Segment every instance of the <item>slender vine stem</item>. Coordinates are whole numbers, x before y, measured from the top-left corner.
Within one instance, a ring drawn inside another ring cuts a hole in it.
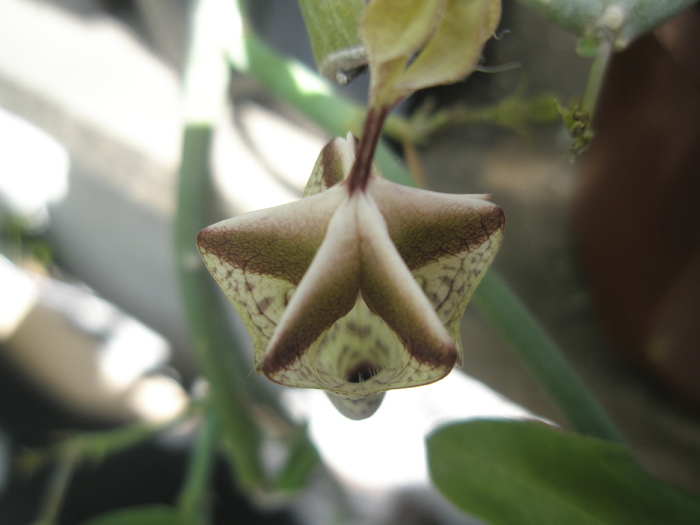
[[[193,523],[207,523],[209,519],[209,505],[208,490],[212,468],[216,454],[216,447],[220,431],[220,417],[217,411],[209,409],[205,411],[199,435],[193,451],[192,451],[185,478],[185,483],[180,492],[178,499],[178,506],[183,514],[187,516]]]
[[[612,34],[600,39],[594,59],[589,72],[586,86],[582,102],[582,107],[583,111],[587,111],[592,120],[597,101],[603,81],[608,62],[613,52]]]
[[[58,459],[50,479],[45,501],[41,508],[41,512],[38,518],[34,521],[32,525],[53,525],[57,523],[65,497],[67,491],[74,471],[80,458],[80,451],[76,446],[65,449]]]
[[[220,413],[224,448],[234,466],[233,472],[242,487],[251,489],[260,485],[264,478],[260,454],[260,431],[250,411],[252,404],[247,388],[252,388],[252,381],[246,381],[246,366],[238,339],[231,332],[230,324],[221,305],[219,292],[201,260],[194,241],[199,230],[207,225],[212,188],[209,173],[209,155],[215,123],[223,111],[229,73],[223,58],[223,35],[211,29],[223,26],[219,17],[226,0],[198,0],[193,3],[191,48],[185,76],[185,120],[178,188],[178,203],[175,224],[175,244],[177,267],[184,304],[195,351],[202,372],[209,381],[212,408]]]

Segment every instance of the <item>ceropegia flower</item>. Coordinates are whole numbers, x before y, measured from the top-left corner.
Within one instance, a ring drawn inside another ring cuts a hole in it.
[[[347,416],[359,420],[375,412],[386,390],[427,384],[445,377],[463,358],[458,324],[471,295],[499,248],[505,222],[502,210],[482,196],[442,194],[400,186],[384,180],[373,166],[374,153],[387,114],[401,99],[424,87],[455,81],[471,73],[485,41],[494,31],[500,15],[500,0],[372,0],[366,8],[361,27],[371,76],[370,105],[359,146],[353,137],[333,139],[321,152],[301,201],[228,219],[201,231],[197,240],[204,263],[242,317],[253,339],[255,369],[280,385],[326,389],[337,408]]]
[[[352,419],[362,419],[374,413],[386,390],[427,384],[445,377],[463,358],[458,324],[468,301],[499,247],[505,222],[502,210],[482,196],[443,194],[396,185],[382,178],[372,167],[360,183],[350,173],[355,169],[356,139],[349,135],[347,140],[335,138],[321,152],[302,199],[293,203],[250,213],[219,222],[201,231],[196,241],[207,268],[242,317],[253,339],[255,369],[282,386],[325,389],[339,410]]]

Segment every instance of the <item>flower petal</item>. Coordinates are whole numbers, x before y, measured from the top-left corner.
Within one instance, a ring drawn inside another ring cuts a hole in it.
[[[359,141],[349,132],[346,139],[336,137],[326,144],[321,151],[305,188],[303,196],[305,197],[319,193],[333,186],[344,179],[350,171],[355,158],[355,148]]]
[[[410,188],[394,184],[376,176],[371,182],[369,190],[386,220],[389,231],[398,251],[432,305],[442,323],[446,326],[456,345],[461,364],[462,352],[459,323],[470,297],[493,259],[500,245],[505,225],[505,217],[501,208],[491,203],[482,196],[445,194]]]
[[[362,262],[362,279],[360,287],[363,298],[372,312],[381,317],[401,341],[411,359],[404,376],[392,383],[392,387],[411,386],[428,383],[444,377],[454,366],[457,356],[453,341],[392,242],[385,220],[371,195],[358,192],[358,216]]]
[[[446,376],[454,365],[457,355],[453,340],[391,242],[384,219],[370,196],[358,191],[340,207],[329,224],[327,236],[287,307],[266,352],[262,370],[271,380],[285,385],[325,389],[334,396],[334,403],[342,405],[349,418],[368,417],[378,406],[377,394],[389,389],[427,384]]]
[[[358,399],[345,397],[327,392],[329,398],[338,411],[348,418],[355,420],[360,420],[365,419],[371,416],[376,412],[384,398],[385,392],[382,392]]]
[[[205,265],[243,320],[253,340],[256,366],[261,362],[266,347],[273,334],[293,291],[308,268],[325,235],[328,221],[343,198],[343,193],[336,189],[289,204],[249,213],[219,222],[202,230],[197,236],[197,244]]]
[[[352,199],[347,199],[337,210],[331,219],[324,240],[286,308],[265,353],[261,368],[267,377],[276,382],[291,386],[308,385],[314,375],[315,364],[301,359],[321,336],[341,317],[347,314],[356,303],[360,284],[360,260],[358,240],[356,210]]]

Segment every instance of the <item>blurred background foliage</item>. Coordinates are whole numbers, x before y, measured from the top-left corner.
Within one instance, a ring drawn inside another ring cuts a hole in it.
[[[256,1],[249,4],[247,55],[231,55],[228,66],[218,57],[211,63],[218,82],[205,83],[185,137],[185,155],[194,142],[194,166],[212,165],[215,176],[211,182],[222,197],[212,200],[208,177],[195,177],[177,190],[183,105],[188,118],[188,96],[181,97],[190,29],[187,1],[7,0],[0,10],[2,48],[16,50],[0,58],[3,155],[2,254],[12,262],[3,281],[3,298],[12,300],[17,324],[1,333],[0,518],[4,523],[80,523],[107,510],[140,505],[139,513],[105,522],[175,523],[211,515],[213,523],[474,523],[435,495],[423,476],[417,487],[397,484],[387,490],[365,482],[384,475],[373,453],[387,456],[392,445],[361,439],[384,431],[362,426],[353,435],[314,401],[288,399],[250,374],[249,348],[239,324],[221,303],[182,302],[177,271],[188,272],[194,247],[185,240],[210,220],[295,198],[326,135],[359,128],[366,98],[366,74],[346,87],[334,89],[308,73],[314,66],[307,35],[296,2]],[[613,284],[599,282],[584,218],[615,209],[598,198],[609,190],[591,185],[596,174],[606,173],[605,147],[572,166],[566,160],[570,139],[558,122],[557,105],[583,99],[591,61],[576,55],[577,38],[511,0],[505,2],[502,30],[484,51],[483,69],[496,66],[497,73],[476,73],[464,83],[428,90],[405,103],[387,129],[395,141],[384,148],[380,160],[391,177],[406,177],[399,154],[431,189],[466,193],[491,192],[509,215],[509,235],[495,267],[541,321],[592,389],[647,469],[694,492],[700,489],[699,423],[691,370],[699,352],[686,322],[672,328],[692,342],[667,349],[668,361],[645,357],[647,332],[619,332],[630,306],[606,303],[606,291],[623,282],[634,262],[619,265]],[[567,426],[561,413],[503,342],[473,310],[463,321],[469,342],[464,370],[526,408],[516,410],[479,387],[405,398],[408,410],[385,422],[418,442],[439,423],[470,417],[537,414]],[[632,86],[655,87],[646,77],[673,79],[674,87],[659,99],[670,102],[676,99],[689,122],[697,112],[691,61],[675,43],[667,24],[612,59]],[[615,116],[620,97],[606,105],[609,120],[633,123],[617,135],[631,139],[622,150],[640,159],[640,150],[684,180],[693,163],[684,155],[698,130],[684,123],[667,128],[662,115],[677,115],[675,107],[632,108],[634,118]],[[671,224],[689,224],[678,262],[664,261],[627,285],[615,297],[624,297],[630,286],[653,290],[663,310],[651,318],[686,319],[672,312],[696,302],[693,259],[697,221],[681,214]],[[612,228],[623,224],[614,214],[602,223],[623,255],[629,244],[639,254],[659,240],[633,245],[637,231]],[[335,453],[361,466],[366,478],[353,477],[322,445],[334,437],[333,429],[350,437]],[[22,180],[36,199],[18,208],[10,191]],[[625,195],[632,187],[660,188],[643,174],[613,194]],[[599,49],[586,26],[579,31],[579,49]],[[634,69],[651,55],[668,75]],[[295,133],[256,127],[274,115]],[[691,35],[697,7],[675,23]],[[669,196],[698,196],[695,186],[675,186]],[[232,25],[208,33],[226,40],[236,36]],[[225,437],[221,456],[212,455],[219,428]],[[195,291],[213,283],[203,274],[190,282]],[[187,319],[214,312],[190,332]],[[278,498],[281,491],[309,487],[295,498]],[[402,456],[406,463],[422,460],[422,448]],[[427,424],[412,406],[437,415]],[[203,348],[241,348],[209,356]],[[210,391],[196,379],[202,370],[211,382]],[[608,155],[621,151],[607,134]],[[657,234],[672,246],[679,246],[663,229]],[[317,445],[330,472],[318,467]],[[241,194],[270,197],[246,203]],[[311,416],[311,443],[302,420]],[[89,445],[80,432],[97,431]],[[273,186],[254,186],[254,180],[266,178]],[[317,419],[326,419],[331,429],[318,429]],[[672,352],[681,346],[688,351],[686,358]],[[173,244],[173,225],[183,233]],[[192,398],[199,401],[178,416]]]

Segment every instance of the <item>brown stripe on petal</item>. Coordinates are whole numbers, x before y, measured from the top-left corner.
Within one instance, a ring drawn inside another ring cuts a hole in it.
[[[328,226],[328,233],[308,270],[299,284],[286,309],[266,350],[262,366],[263,371],[270,379],[275,380],[275,373],[290,366],[340,318],[346,315],[357,302],[360,283],[360,260],[355,223],[356,212],[354,204],[348,202],[336,212]]]
[[[276,297],[266,296],[268,297],[264,297],[259,301],[257,302],[257,306],[260,312],[264,314],[269,307],[274,301]]]
[[[468,209],[446,209],[444,214],[437,216],[417,213],[410,221],[399,224],[395,221],[390,226],[390,233],[397,249],[408,266],[412,270],[436,261],[441,258],[473,250],[489,240],[489,238],[505,226],[505,214],[501,208],[492,204],[484,207]]]
[[[505,217],[502,209],[487,200],[482,196],[446,194],[406,187],[376,177],[370,182],[369,191],[374,198],[387,224],[391,238],[400,254],[411,270],[436,261],[442,257],[459,254],[477,248],[505,226]]]
[[[275,376],[279,372],[288,368],[327,330],[340,318],[347,314],[355,304],[357,297],[357,282],[350,281],[342,289],[334,291],[328,289],[322,290],[300,310],[296,317],[299,321],[288,324],[286,329],[278,325],[278,331],[266,352],[262,365],[262,371],[271,380],[276,381]]]
[[[436,345],[435,342],[428,339],[417,337],[410,337],[404,342],[407,350],[416,361],[421,364],[430,366],[432,368],[446,368],[451,371],[457,360],[457,353],[454,344],[446,345]]]
[[[293,235],[281,236],[273,231],[264,229],[265,218],[261,218],[259,226],[253,231],[237,230],[235,220],[225,221],[227,227],[216,224],[200,231],[197,237],[197,244],[201,252],[213,255],[225,264],[250,273],[273,276],[287,281],[293,284],[298,284],[311,262],[320,243],[302,243]]]
[[[360,338],[366,338],[370,336],[372,332],[372,329],[370,325],[362,325],[357,323],[353,321],[348,321],[345,326],[349,331],[355,335]]]

